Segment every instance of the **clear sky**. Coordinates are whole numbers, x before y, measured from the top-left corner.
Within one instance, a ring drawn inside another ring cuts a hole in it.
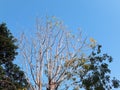
[[[88,35],[88,37],[93,37],[97,42],[103,46],[103,49],[106,54],[106,52],[109,54],[114,58],[114,62],[111,65],[112,75],[118,77],[120,80],[120,70],[119,72],[120,66],[120,57],[119,53],[120,49],[120,0],[0,0],[0,23],[2,22],[6,22],[8,27],[15,36],[20,32],[24,30],[28,30],[30,31],[34,26],[36,17],[44,17],[46,14],[51,16],[53,15],[59,18],[64,21],[65,25],[66,25],[71,29],[76,30],[79,26],[82,30],[82,31]]]

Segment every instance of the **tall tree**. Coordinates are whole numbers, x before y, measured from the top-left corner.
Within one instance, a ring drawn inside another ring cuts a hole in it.
[[[58,19],[52,18],[48,18],[47,17],[46,22],[39,21],[41,22],[37,22],[37,29],[35,33],[32,32],[32,37],[26,37],[30,35],[21,34],[20,45],[20,47],[22,55],[24,59],[24,64],[23,64],[26,71],[26,76],[28,77],[30,85],[31,90],[70,90],[68,89],[78,90],[81,88],[83,88],[87,90],[111,90],[111,88],[115,86],[116,88],[119,87],[119,81],[115,79],[111,81],[110,80],[110,74],[109,76],[110,70],[106,62],[111,62],[112,60],[111,56],[109,56],[106,54],[100,54],[101,50],[100,49],[101,45],[96,46],[96,41],[92,38],[90,38],[90,42],[88,42],[85,37],[83,40],[82,33],[78,33],[79,31],[74,35],[67,30],[63,24]],[[92,52],[91,54],[91,50],[93,50]]]
[[[0,72],[1,70],[0,77],[0,89],[12,90],[21,89],[27,86],[27,82],[25,78],[24,72],[20,70],[20,69],[17,65],[13,63],[13,61],[15,58],[15,56],[19,53],[16,51],[18,47],[16,43],[17,40],[14,37],[7,28],[5,23],[1,23],[3,24],[0,24]]]
[[[81,57],[83,51],[81,50],[85,50],[87,47],[86,39],[82,39],[82,33],[78,31],[77,35],[75,36],[66,29],[62,22],[57,19],[53,17],[51,18],[47,18],[45,21],[47,22],[39,21],[37,23],[37,29],[35,33],[32,32],[32,37],[26,37],[30,35],[26,35],[24,33],[21,37],[20,44],[21,53],[22,53],[24,60],[24,65],[26,65],[25,70],[29,80],[30,85],[31,83],[31,88],[34,90],[45,90],[47,87],[47,90],[61,90],[61,83],[63,83],[67,78],[68,77],[66,73],[68,71],[70,71],[70,67],[69,67],[71,64],[75,59],[73,59],[77,56],[79,56]]]

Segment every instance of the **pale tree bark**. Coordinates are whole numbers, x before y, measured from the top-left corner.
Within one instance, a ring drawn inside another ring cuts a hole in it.
[[[72,71],[70,68],[70,66],[74,64],[71,63],[75,62],[76,58],[76,55],[79,59],[83,53],[86,48],[88,48],[88,44],[86,42],[86,38],[84,39],[82,39],[82,34],[80,31],[78,35],[78,32],[74,35],[71,34],[69,30],[66,29],[62,22],[59,22],[59,20],[53,19],[47,19],[45,23],[40,20],[37,21],[36,28],[37,29],[35,33],[32,32],[32,37],[27,37],[27,35],[23,34],[21,36],[20,41],[20,45],[21,53],[24,59],[23,61],[24,63],[24,70],[26,70],[26,75],[28,78],[28,82],[29,82],[31,86],[31,90],[45,90],[43,89],[52,90],[58,90],[58,89],[61,85],[61,83],[69,76],[66,74],[68,71]]]

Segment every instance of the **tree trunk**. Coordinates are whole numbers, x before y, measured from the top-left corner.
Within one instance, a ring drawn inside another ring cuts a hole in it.
[[[48,87],[47,90],[57,90],[57,86],[56,82],[50,82]]]

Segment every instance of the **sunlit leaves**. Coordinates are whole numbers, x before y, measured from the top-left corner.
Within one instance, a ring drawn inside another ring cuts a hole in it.
[[[90,47],[93,48],[96,46],[96,40],[92,38],[90,38]]]
[[[84,69],[88,70],[90,66],[89,64],[84,64],[83,67]]]

